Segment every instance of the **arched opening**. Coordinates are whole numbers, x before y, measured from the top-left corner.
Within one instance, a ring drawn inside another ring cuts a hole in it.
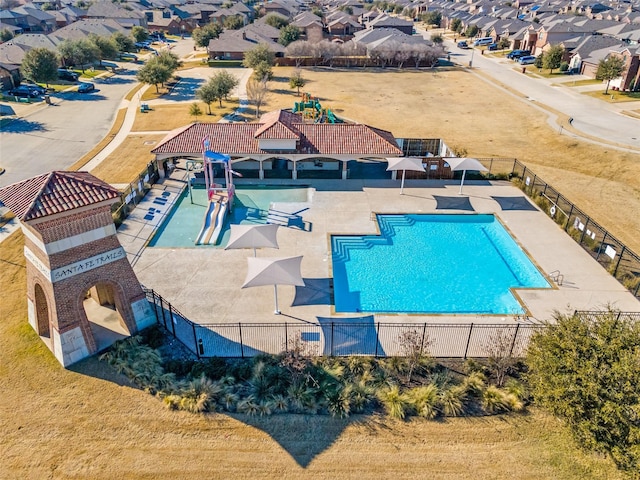
[[[293,161],[285,158],[273,158],[268,160],[263,163],[264,173],[265,178],[292,179]]]
[[[36,283],[34,290],[35,310],[36,316],[37,332],[40,337],[50,338],[50,323],[48,303],[42,287]]]
[[[116,341],[127,337],[131,334],[119,310],[121,303],[113,286],[107,283],[99,283],[91,287],[85,294],[83,302],[84,309],[98,352],[113,344]]]

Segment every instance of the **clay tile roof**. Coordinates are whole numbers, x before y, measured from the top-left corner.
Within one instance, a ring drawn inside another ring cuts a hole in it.
[[[307,124],[302,122],[299,115],[288,112],[275,111],[262,116],[259,123],[213,123],[193,124],[184,129],[170,133],[151,153],[158,155],[199,155],[202,150],[202,141],[206,136],[210,142],[210,150],[235,156],[257,154],[267,154],[271,152],[260,148],[260,139],[275,138],[298,139],[296,150],[290,153],[367,156],[391,156],[402,155],[402,151],[398,146],[392,133],[362,124]]]
[[[106,183],[87,172],[54,171],[10,185],[0,189],[0,201],[7,207],[22,221],[26,221],[68,211],[108,200],[120,198],[120,192]]]

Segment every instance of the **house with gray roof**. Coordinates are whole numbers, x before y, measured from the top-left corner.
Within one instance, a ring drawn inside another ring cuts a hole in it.
[[[87,9],[87,18],[102,19],[112,19],[124,26],[129,28],[135,26],[140,26],[147,28],[146,16],[142,12],[135,10],[129,10],[122,7],[118,4],[114,3],[109,0],[97,0]]]

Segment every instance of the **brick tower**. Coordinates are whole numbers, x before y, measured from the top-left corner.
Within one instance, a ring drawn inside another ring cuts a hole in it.
[[[24,252],[26,260],[28,315],[29,323],[65,367],[105,348],[118,338],[133,334],[155,322],[153,311],[117,238],[110,207],[121,196],[116,189],[86,172],[72,172],[54,171],[0,189],[0,200],[19,218],[25,238]],[[87,312],[101,311],[93,322]]]

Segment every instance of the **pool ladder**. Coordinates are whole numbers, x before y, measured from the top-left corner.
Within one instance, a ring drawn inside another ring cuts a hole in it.
[[[560,287],[563,283],[564,279],[564,275],[558,270],[553,271],[548,274],[552,281],[554,281]]]

